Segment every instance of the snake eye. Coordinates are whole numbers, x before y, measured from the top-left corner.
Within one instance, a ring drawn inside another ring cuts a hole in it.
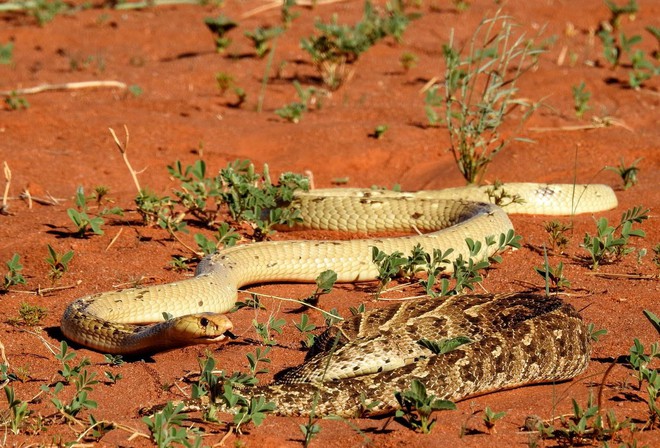
[[[209,324],[209,320],[207,318],[203,317],[200,319],[200,323],[203,327],[207,327]]]

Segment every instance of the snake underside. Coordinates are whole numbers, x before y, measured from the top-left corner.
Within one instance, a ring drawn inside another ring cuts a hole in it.
[[[445,300],[430,298],[405,302],[400,305],[367,312],[330,329],[320,337],[303,364],[281,374],[274,384],[253,389],[249,395],[261,395],[276,404],[276,413],[283,415],[337,415],[345,417],[361,417],[389,413],[398,408],[394,393],[409,390],[413,380],[417,379],[425,385],[428,394],[437,398],[456,401],[473,395],[535,383],[565,381],[586,370],[590,352],[589,333],[586,326],[574,308],[559,299],[524,293],[456,296]],[[423,341],[442,342],[461,337],[470,341],[447,353],[437,354],[425,345]]]

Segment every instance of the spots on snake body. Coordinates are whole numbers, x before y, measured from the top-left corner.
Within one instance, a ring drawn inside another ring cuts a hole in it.
[[[555,190],[547,186],[535,190],[535,194],[542,197],[554,196],[553,195],[557,193],[556,192]]]
[[[198,302],[198,306],[201,307],[204,305],[204,304],[203,300],[201,300]]]
[[[553,335],[554,335],[557,340],[558,338],[558,340],[562,338],[563,333],[561,329],[556,329],[558,330],[553,330]]]
[[[275,267],[278,263],[274,261],[275,262],[271,262],[266,265],[267,268],[271,268]]]
[[[412,214],[411,217],[413,220],[417,220],[424,216],[423,213],[416,212]]]
[[[522,342],[525,346],[529,346],[532,342],[532,335],[528,333],[523,337]]]

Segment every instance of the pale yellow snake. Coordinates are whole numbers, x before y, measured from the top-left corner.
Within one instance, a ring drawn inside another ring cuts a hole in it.
[[[101,352],[127,354],[159,351],[187,345],[221,341],[231,326],[230,321],[222,315],[233,307],[239,287],[258,282],[313,282],[321,271],[334,270],[340,282],[373,280],[378,272],[371,259],[372,247],[377,247],[387,253],[398,251],[408,254],[417,243],[430,254],[434,248],[454,250],[450,259],[460,256],[468,257],[465,239],[469,237],[476,241],[508,232],[513,227],[507,215],[500,207],[487,203],[486,187],[464,187],[455,189],[406,193],[348,189],[315,190],[298,194],[292,205],[301,209],[304,228],[341,230],[347,232],[400,231],[417,230],[430,233],[406,237],[327,241],[289,241],[257,243],[224,249],[202,260],[199,264],[195,277],[174,283],[95,294],[78,299],[69,305],[62,318],[61,327],[66,338]],[[509,213],[528,213],[550,215],[565,215],[596,212],[616,207],[617,200],[611,188],[603,185],[543,184],[505,184],[506,192],[517,194],[524,200],[524,204],[510,204],[505,211]],[[164,313],[174,318],[164,322]],[[492,255],[485,251],[477,257]]]

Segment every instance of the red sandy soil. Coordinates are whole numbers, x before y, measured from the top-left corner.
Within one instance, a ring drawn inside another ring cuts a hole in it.
[[[497,10],[496,1],[472,1],[467,11],[458,13],[450,2],[431,1],[412,8],[423,15],[410,25],[400,45],[386,38],[355,62],[353,78],[324,101],[322,110],[307,113],[297,125],[282,120],[272,111],[297,99],[292,80],[319,87],[316,71],[299,45],[299,38],[313,34],[316,17],[328,21],[336,13],[342,23],[354,23],[362,16],[363,2],[348,1],[312,8],[297,8],[300,16],[278,43],[260,114],[255,110],[267,61],[257,59],[243,31],[279,23],[279,9],[242,17],[262,2],[250,0],[214,6],[169,6],[129,12],[97,7],[59,16],[40,28],[29,15],[0,13],[0,43],[15,42],[13,64],[0,66],[0,89],[9,90],[41,84],[110,79],[141,86],[143,94],[137,97],[113,88],[50,92],[26,96],[29,109],[0,111],[0,161],[6,161],[12,172],[8,215],[0,216],[0,262],[20,253],[27,283],[1,296],[0,336],[11,371],[28,371],[25,382],[13,381],[18,399],[27,400],[38,394],[41,385],[55,382],[60,365],[48,348],[63,340],[57,326],[65,306],[76,298],[142,280],[142,285],[169,282],[186,276],[167,268],[172,256],[190,254],[162,229],[144,227],[134,209],[135,188],[107,129],[130,129],[129,156],[142,184],[163,195],[176,186],[165,167],[178,159],[189,165],[202,156],[212,173],[238,158],[269,164],[272,172],[312,170],[317,188],[331,186],[333,178],[348,178],[348,186],[401,185],[405,190],[435,189],[463,184],[448,148],[447,129],[427,127],[421,88],[443,70],[441,51],[454,26],[457,42],[465,42],[481,19]],[[512,142],[492,163],[485,181],[600,182],[618,188],[619,207],[613,211],[562,219],[574,225],[567,253],[572,256],[587,255],[579,245],[585,232],[595,233],[595,217],[618,222],[622,212],[638,204],[651,209],[650,219],[641,226],[648,235],[632,244],[649,251],[639,264],[634,254],[598,270],[624,277],[599,276],[573,257],[551,256],[552,266],[562,261],[572,287],[564,297],[590,322],[609,331],[595,346],[588,371],[572,382],[504,391],[462,401],[456,411],[438,413],[438,424],[430,435],[420,435],[389,419],[322,420],[312,446],[525,446],[537,436],[520,429],[528,414],[547,419],[570,412],[572,397],[582,404],[603,383],[602,406],[642,427],[647,418],[645,393],[638,391],[630,370],[619,363],[603,381],[603,374],[615,358],[628,353],[635,337],[647,346],[659,337],[642,313],[645,308],[660,315],[658,271],[651,249],[660,242],[657,214],[660,182],[658,78],[637,91],[626,87],[627,67],[612,69],[602,60],[600,42],[592,34],[610,14],[601,0],[579,1],[502,1],[502,10],[520,23],[523,31],[556,37],[533,71],[522,77],[520,96],[545,104],[523,127],[520,135],[536,143]],[[99,353],[77,347],[78,358],[88,357],[100,383],[88,395],[99,404],[93,416],[147,432],[137,409],[188,396],[190,387],[180,379],[197,368],[208,347],[198,346],[155,355],[149,359],[109,368]],[[267,383],[274,373],[303,359],[298,332],[290,322],[299,319],[289,304],[266,300],[267,312],[240,311],[232,315],[239,341],[211,349],[221,369],[247,371],[246,354],[259,347],[251,319],[267,320],[272,313],[288,322],[270,356],[269,373],[259,376]],[[534,270],[544,259],[534,248],[548,242],[543,216],[512,216],[517,232],[525,238],[522,250],[505,254],[503,263],[487,273],[482,289],[494,292],[516,291],[544,285]],[[78,185],[90,192],[98,185],[109,186],[114,204],[128,210],[124,217],[108,218],[104,235],[76,239],[67,213]],[[226,438],[224,446],[301,446],[300,418],[268,417],[260,427],[248,426]],[[33,414],[21,435],[0,435],[9,446],[75,441],[83,427],[56,421],[39,430],[30,424],[55,412],[47,394],[29,403]],[[320,306],[347,314],[349,307],[365,302],[368,308],[377,306],[370,289],[344,284],[320,299]],[[643,28],[660,16],[660,3],[642,0],[639,14],[621,19],[626,33],[643,35],[641,47],[649,54],[657,43]],[[202,20],[222,12],[241,23],[230,35],[234,42],[225,54],[216,54],[213,39]],[[5,320],[16,316],[21,302],[48,308],[42,329],[10,326]],[[53,285],[48,277],[46,244],[60,252],[75,251],[69,272]],[[241,108],[230,107],[232,94],[220,95],[214,78],[217,72],[229,72],[248,95]],[[640,158],[639,185],[624,191],[618,174],[602,168]],[[262,285],[251,289],[278,296],[301,298],[311,294],[312,285]],[[582,121],[575,116],[570,88],[584,81],[591,94],[590,110]],[[97,442],[107,446],[151,446],[149,440],[115,429]],[[194,423],[206,432],[205,445],[217,444],[227,432],[227,425]],[[651,447],[660,444],[658,428],[621,436]],[[28,204],[16,198],[26,188],[33,196],[62,198],[59,205]],[[489,434],[482,422],[484,408],[507,412]],[[625,125],[572,131],[596,118],[612,117]],[[418,64],[407,72],[398,62],[405,51],[418,55]],[[273,239],[319,237],[311,232],[276,233]],[[381,140],[368,137],[380,123],[390,127]],[[105,370],[124,376],[115,385],[103,381]],[[35,295],[38,288],[72,287]],[[516,117],[504,132],[517,132]],[[539,446],[553,446],[556,442],[542,439]],[[180,237],[193,246],[192,233]],[[74,392],[71,385],[62,394],[66,399]],[[323,318],[310,312],[319,327]],[[538,133],[532,128],[557,128]]]

